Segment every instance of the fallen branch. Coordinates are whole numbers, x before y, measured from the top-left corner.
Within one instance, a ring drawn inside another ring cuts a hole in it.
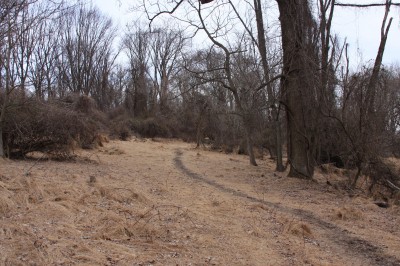
[[[386,180],[390,187],[396,190],[400,191],[400,188],[391,182],[392,181]]]

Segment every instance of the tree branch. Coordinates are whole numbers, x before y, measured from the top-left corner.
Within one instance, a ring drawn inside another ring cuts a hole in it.
[[[256,89],[255,91],[257,92],[262,89],[276,80],[281,78],[285,78],[286,76],[283,74],[278,74],[267,81],[263,83],[257,88]]]
[[[363,4],[345,3],[341,3],[337,2],[333,5],[337,6],[346,7],[366,8],[373,7],[379,7],[386,6],[386,3],[375,3]],[[391,5],[396,6],[400,6],[400,3],[391,3]]]
[[[180,0],[171,11],[161,11],[157,13],[157,14],[152,17],[148,17],[149,21],[150,21],[149,26],[151,26],[152,22],[159,16],[163,14],[173,14],[179,7],[184,1],[185,0]]]

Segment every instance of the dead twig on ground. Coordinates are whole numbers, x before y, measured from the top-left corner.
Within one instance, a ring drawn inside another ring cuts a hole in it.
[[[35,167],[39,162],[40,161],[44,158],[45,154],[42,154],[42,156],[36,160],[32,166],[26,171],[25,170],[25,174],[23,175],[27,176],[30,175],[30,171],[34,168],[32,167]]]
[[[400,191],[400,188],[391,182],[392,181],[386,180],[389,185],[392,189],[394,189],[398,191]]]

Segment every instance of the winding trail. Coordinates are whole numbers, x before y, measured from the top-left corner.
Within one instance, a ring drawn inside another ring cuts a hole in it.
[[[381,247],[379,247],[370,242],[350,234],[350,232],[342,229],[334,224],[316,217],[312,212],[302,209],[295,209],[279,204],[260,199],[245,193],[226,186],[192,171],[184,165],[182,160],[183,154],[182,150],[178,149],[175,152],[174,163],[176,167],[185,175],[199,182],[204,183],[223,193],[228,194],[241,199],[255,203],[259,203],[278,210],[283,213],[296,216],[300,219],[305,221],[324,230],[326,234],[326,239],[330,240],[332,244],[336,245],[338,248],[343,249],[352,256],[358,257],[362,256],[362,259],[367,259],[370,265],[400,265],[400,260],[392,256],[385,254]]]

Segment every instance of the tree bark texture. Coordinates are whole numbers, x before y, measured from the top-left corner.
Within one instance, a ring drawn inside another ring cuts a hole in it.
[[[313,148],[314,137],[311,126],[313,117],[315,112],[313,108],[315,93],[313,87],[313,71],[315,62],[313,53],[314,49],[312,38],[312,33],[313,21],[308,0],[277,0],[279,8],[282,34],[283,62],[283,71],[284,77],[282,81],[284,98],[287,110],[288,128],[288,157],[290,165],[290,169],[289,176],[301,178],[312,178],[314,169]]]

